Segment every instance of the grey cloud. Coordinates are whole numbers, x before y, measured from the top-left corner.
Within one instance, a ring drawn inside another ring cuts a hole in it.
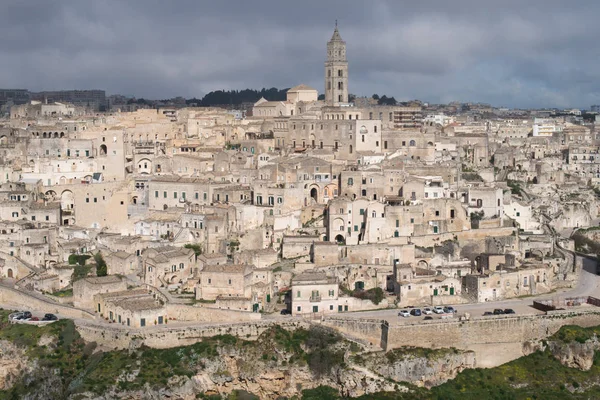
[[[61,2],[0,0],[0,87],[23,87],[35,90],[78,88],[103,88],[109,92],[155,98],[200,96],[211,90],[271,87],[288,87],[304,82],[322,90],[325,45],[332,32],[334,20],[338,18],[341,35],[347,42],[350,67],[350,91],[358,95],[385,94],[401,99],[419,99],[432,102],[457,100],[490,102],[497,105],[540,107],[585,107],[600,101],[600,72],[596,67],[600,46],[597,39],[600,29],[596,21],[600,5],[593,1],[508,1],[491,3],[478,1],[370,1],[348,0],[288,2],[265,0],[259,2],[239,1],[177,1],[139,0],[117,1],[66,0]]]

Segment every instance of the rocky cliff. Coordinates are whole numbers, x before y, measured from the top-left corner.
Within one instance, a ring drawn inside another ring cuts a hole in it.
[[[439,349],[435,350],[419,348],[408,347],[389,351],[385,354],[371,354],[356,357],[357,361],[364,359],[365,366],[379,375],[397,382],[409,382],[418,386],[430,387],[439,385],[451,379],[455,378],[457,374],[468,368],[476,368],[475,352],[452,349]]]

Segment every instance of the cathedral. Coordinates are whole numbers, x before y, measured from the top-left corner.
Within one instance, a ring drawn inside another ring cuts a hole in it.
[[[262,128],[263,132],[272,132],[276,148],[280,150],[298,152],[323,149],[333,153],[336,159],[354,161],[360,158],[362,154],[383,154],[392,151],[397,139],[386,140],[385,136],[390,135],[399,130],[411,130],[411,137],[418,133],[421,126],[421,109],[417,107],[410,107],[379,105],[366,102],[367,106],[358,106],[349,100],[349,69],[345,41],[343,40],[336,24],[333,34],[327,44],[327,51],[324,72],[324,100],[319,100],[318,91],[303,84],[291,88],[287,93],[287,101],[268,101],[262,97],[253,107],[253,118],[263,120]]]

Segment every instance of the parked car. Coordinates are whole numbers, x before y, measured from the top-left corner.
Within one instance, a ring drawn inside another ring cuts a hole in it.
[[[422,315],[421,310],[417,308],[415,308],[411,310],[410,313],[413,316],[417,316],[417,317]]]
[[[18,317],[22,316],[23,312],[16,312],[14,313],[9,315],[9,319],[10,318],[13,320],[17,320],[18,318]]]
[[[424,320],[433,320],[434,318],[432,316],[428,315],[424,317]]]
[[[31,318],[32,318],[32,316],[31,312],[27,311],[25,311],[17,317],[14,319],[21,320],[27,320]]]
[[[405,317],[410,317],[410,314],[408,310],[404,309],[405,310],[401,310],[398,314],[398,316]]]
[[[453,314],[457,312],[452,306],[446,306],[448,307],[444,307],[444,313],[446,313]]]
[[[54,321],[58,320],[58,317],[56,315],[52,314],[45,314],[45,315],[42,319],[42,321]]]
[[[430,315],[433,314],[433,310],[431,308],[427,307],[422,310],[422,313],[426,315]]]
[[[505,309],[504,312],[504,314],[515,314],[515,311],[512,309]]]
[[[28,320],[32,321],[39,321],[39,318],[37,317],[33,317]]]
[[[493,312],[487,311],[483,313],[483,316],[487,316],[494,315]]]
[[[443,314],[444,312],[444,308],[441,306],[436,306],[433,308],[433,312],[437,314]]]
[[[504,310],[500,309],[494,309],[493,314],[496,315],[502,315],[504,314]]]

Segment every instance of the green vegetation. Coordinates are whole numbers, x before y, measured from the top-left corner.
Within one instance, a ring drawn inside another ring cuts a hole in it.
[[[368,300],[372,301],[376,306],[385,298],[385,294],[381,288],[373,288],[368,290],[360,289],[351,290],[345,287],[346,286],[339,285],[339,289],[341,293],[345,295],[350,296],[364,300]]]
[[[72,276],[72,282],[78,280],[87,276],[91,270],[92,267],[89,265],[76,265],[74,268]]]
[[[467,181],[476,181],[483,182],[483,179],[478,173],[474,172],[463,172],[462,175],[462,179],[466,180]]]
[[[479,221],[483,219],[484,215],[484,211],[479,211],[477,212],[471,212],[470,217],[472,222],[475,221]]]
[[[359,299],[368,300],[372,301],[376,306],[385,298],[385,294],[381,288],[377,287],[378,288],[374,288],[367,290],[363,290],[357,289],[352,292],[352,297],[359,298]]]
[[[184,248],[193,249],[195,254],[196,260],[198,256],[202,254],[202,249],[201,245],[197,244],[189,243],[184,245]]]
[[[52,293],[51,292],[52,296],[61,297],[69,297],[73,296],[73,289],[71,288],[69,289],[67,289],[59,291]]]
[[[96,263],[96,275],[99,277],[105,276],[108,274],[107,269],[107,265],[103,258],[101,253],[99,252],[94,255],[94,259]]]
[[[73,265],[77,264],[81,266],[85,265],[86,260],[92,257],[89,255],[70,254],[68,258],[68,264]]]
[[[549,336],[548,341],[556,340],[568,343],[574,342],[583,343],[591,339],[595,336],[600,336],[600,326],[593,327],[587,328],[583,328],[579,326],[573,325],[566,325],[561,327],[559,331],[550,337]]]
[[[511,190],[512,194],[519,195],[523,194],[522,193],[522,191],[521,182],[512,180],[507,180],[507,184]]]
[[[583,253],[592,254],[596,254],[600,253],[600,242],[594,240],[587,237],[586,232],[600,229],[600,227],[593,227],[586,229],[581,229],[575,232],[571,237],[575,243],[575,250]]]

